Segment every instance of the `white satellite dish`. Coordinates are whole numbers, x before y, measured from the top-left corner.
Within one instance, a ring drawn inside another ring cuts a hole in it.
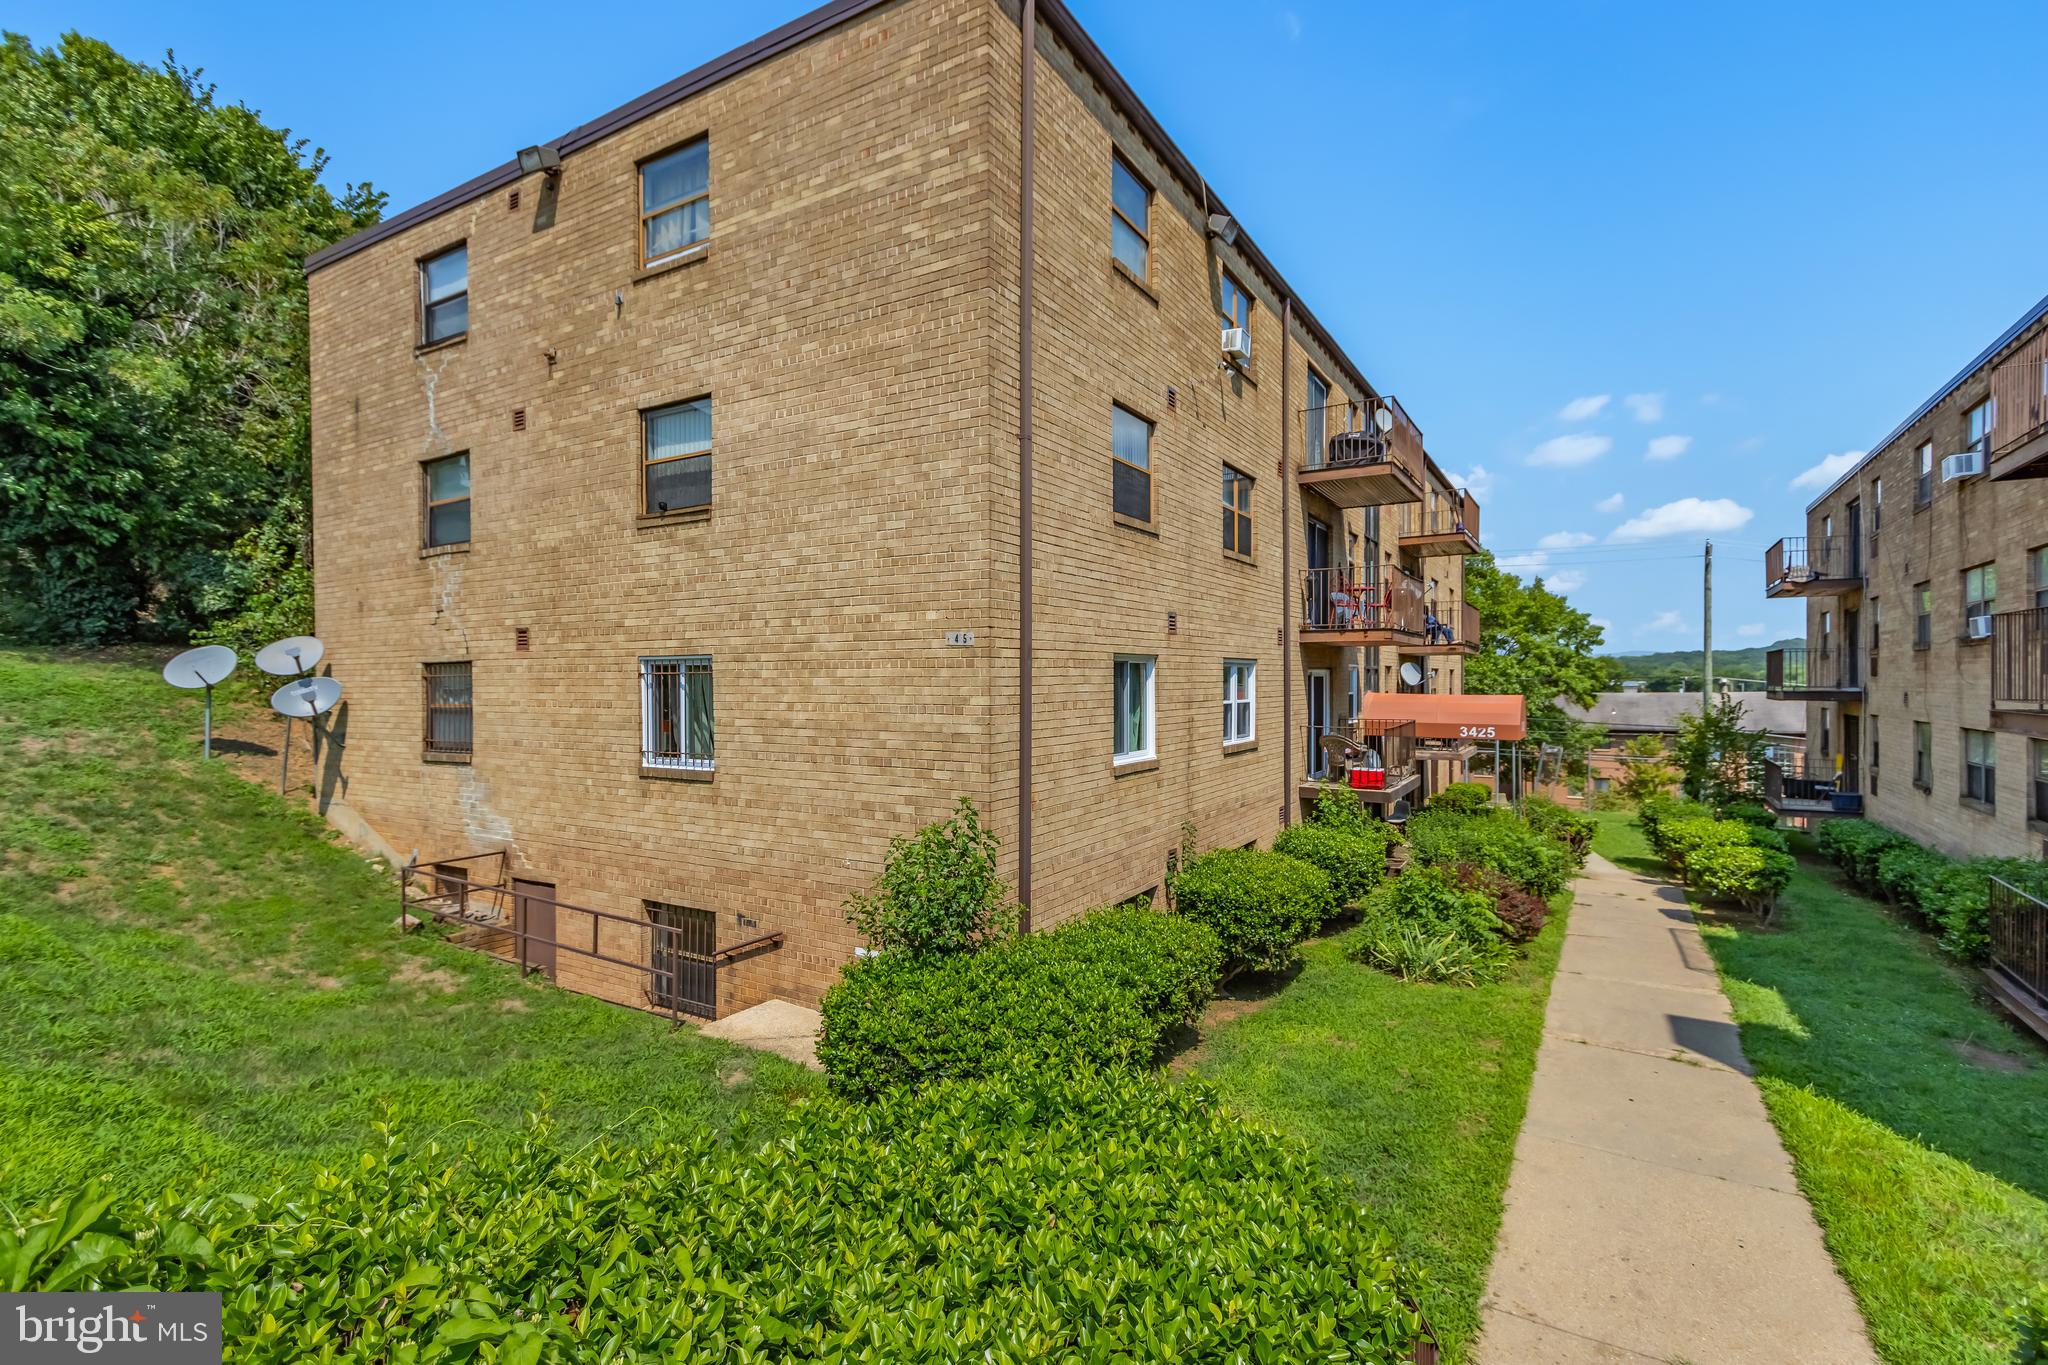
[[[271,696],[271,706],[285,718],[285,735],[281,747],[280,796],[287,791],[292,722],[296,717],[313,721],[336,705],[342,693],[342,684],[333,678],[302,676],[280,686]],[[318,756],[319,728],[315,723],[312,729],[315,760]],[[281,640],[280,645],[294,642]]]
[[[255,657],[255,664],[266,673],[283,676],[297,676],[310,671],[324,656],[324,644],[315,636],[298,636],[278,640],[258,651]]]
[[[1383,406],[1376,409],[1373,414],[1373,423],[1382,434],[1390,432],[1394,423],[1393,414],[1389,408]]]
[[[207,645],[181,652],[164,666],[162,676],[167,683],[182,689],[205,689],[205,702],[202,741],[202,758],[210,757],[211,717],[211,700],[213,687],[231,675],[238,663],[236,653],[225,645]]]
[[[1419,685],[1423,680],[1422,670],[1415,664],[1411,662],[1403,662],[1400,667],[1400,677],[1404,684],[1411,686]]]

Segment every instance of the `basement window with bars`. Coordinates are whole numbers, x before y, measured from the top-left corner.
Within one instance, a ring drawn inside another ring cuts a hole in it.
[[[1222,491],[1223,545],[1226,552],[1250,559],[1253,551],[1251,501],[1253,478],[1226,464],[1222,467]]]
[[[1149,524],[1152,519],[1152,495],[1150,461],[1150,442],[1153,430],[1152,423],[1119,405],[1114,405],[1112,423],[1113,508],[1117,516]]]
[[[679,256],[709,237],[710,223],[708,138],[701,138],[640,164],[641,196],[642,267],[656,265]]]
[[[651,517],[710,508],[712,500],[712,401],[708,396],[643,413],[643,476],[644,512]]]
[[[649,1001],[656,1006],[710,1019],[716,1015],[716,921],[714,912],[651,901],[643,903],[651,927]]]
[[[469,661],[428,663],[423,665],[424,713],[424,751],[430,757],[448,759],[467,759],[473,752],[472,666]]]
[[[419,262],[421,299],[422,345],[432,345],[465,335],[467,330],[467,249],[463,243]]]
[[[469,467],[467,453],[422,462],[424,508],[423,538],[426,549],[468,544],[471,532]]]
[[[1962,731],[1963,747],[1963,783],[1962,794],[1965,798],[1990,806],[1995,804],[1995,736],[1990,732],[1966,729]]]
[[[665,656],[640,659],[643,712],[643,768],[710,773],[714,767],[713,681],[712,660],[707,656]]]

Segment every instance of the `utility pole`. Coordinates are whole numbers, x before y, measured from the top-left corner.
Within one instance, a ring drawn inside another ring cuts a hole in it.
[[[1712,622],[1713,616],[1713,548],[1710,540],[1705,543],[1703,585],[1703,674],[1702,717],[1711,717],[1714,687]]]

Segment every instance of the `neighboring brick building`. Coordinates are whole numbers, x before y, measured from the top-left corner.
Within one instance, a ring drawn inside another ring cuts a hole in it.
[[[1770,773],[1774,806],[1788,815],[1851,809],[1950,854],[2039,855],[2048,829],[2048,669],[2048,482],[2048,410],[2044,410],[2043,348],[2048,348],[2048,299],[2043,299],[1807,508],[1807,535],[1778,542],[1766,556],[1766,596],[1807,598],[1807,645],[1766,655],[1769,695],[1809,704],[1806,761]]]
[[[857,947],[841,905],[879,870],[889,841],[973,798],[1039,928],[1159,886],[1188,821],[1202,847],[1271,840],[1362,690],[1397,688],[1406,661],[1427,690],[1456,692],[1475,622],[1458,603],[1479,514],[1424,453],[1421,432],[1340,350],[1057,2],[1040,3],[1028,122],[1019,12],[997,0],[840,0],[550,143],[310,260],[317,623],[348,696],[336,719],[347,802],[395,844],[427,859],[501,849],[563,984],[638,1003],[650,959],[669,964],[656,993],[700,1014],[778,997],[814,1001]],[[1028,391],[1022,383],[1022,145],[1035,140]],[[1372,798],[1401,797],[1405,738],[1369,739],[1398,769]],[[780,933],[780,944],[713,966],[704,953]],[[1439,747],[1427,765],[1441,781],[1461,751]],[[1029,600],[1019,553],[1029,515]],[[600,924],[551,900],[617,915]],[[1429,607],[1456,643],[1427,634]]]
[[[1605,742],[1587,753],[1588,775],[1595,793],[1613,790],[1627,767],[1625,752],[1629,743],[1642,735],[1656,735],[1669,746],[1680,733],[1680,716],[1701,711],[1701,693],[1626,690],[1596,694],[1594,705],[1585,708],[1560,698],[1559,706],[1575,722],[1603,727],[1606,733]],[[1742,724],[1747,729],[1764,731],[1775,748],[1802,749],[1806,740],[1806,707],[1800,703],[1780,701],[1722,686],[1716,689],[1719,696],[1730,696],[1743,707]]]

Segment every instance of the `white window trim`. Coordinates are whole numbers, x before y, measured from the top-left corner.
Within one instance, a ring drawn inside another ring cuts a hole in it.
[[[708,671],[712,666],[712,657],[708,655],[643,656],[639,659],[642,736],[641,762],[643,767],[687,771],[710,772],[715,770],[715,734],[713,756],[699,759],[685,754],[670,756],[656,754],[659,746],[653,702],[654,675],[652,665],[673,664],[677,666],[677,712],[680,738],[687,742],[688,690],[688,668],[701,663]]]
[[[1151,761],[1157,756],[1156,692],[1156,656],[1129,654],[1114,655],[1114,665],[1133,664],[1143,665],[1146,746],[1141,750],[1126,752],[1115,752],[1115,732],[1117,716],[1113,713],[1112,722],[1113,763],[1120,765]],[[1115,667],[1113,667],[1112,705],[1116,708]]]
[[[1227,746],[1249,743],[1256,739],[1257,694],[1256,689],[1256,661],[1245,659],[1225,659],[1224,690],[1225,718],[1223,744]],[[1242,669],[1243,696],[1232,695],[1233,673]],[[1235,723],[1234,718],[1241,709],[1245,719],[1241,734],[1234,731]]]

